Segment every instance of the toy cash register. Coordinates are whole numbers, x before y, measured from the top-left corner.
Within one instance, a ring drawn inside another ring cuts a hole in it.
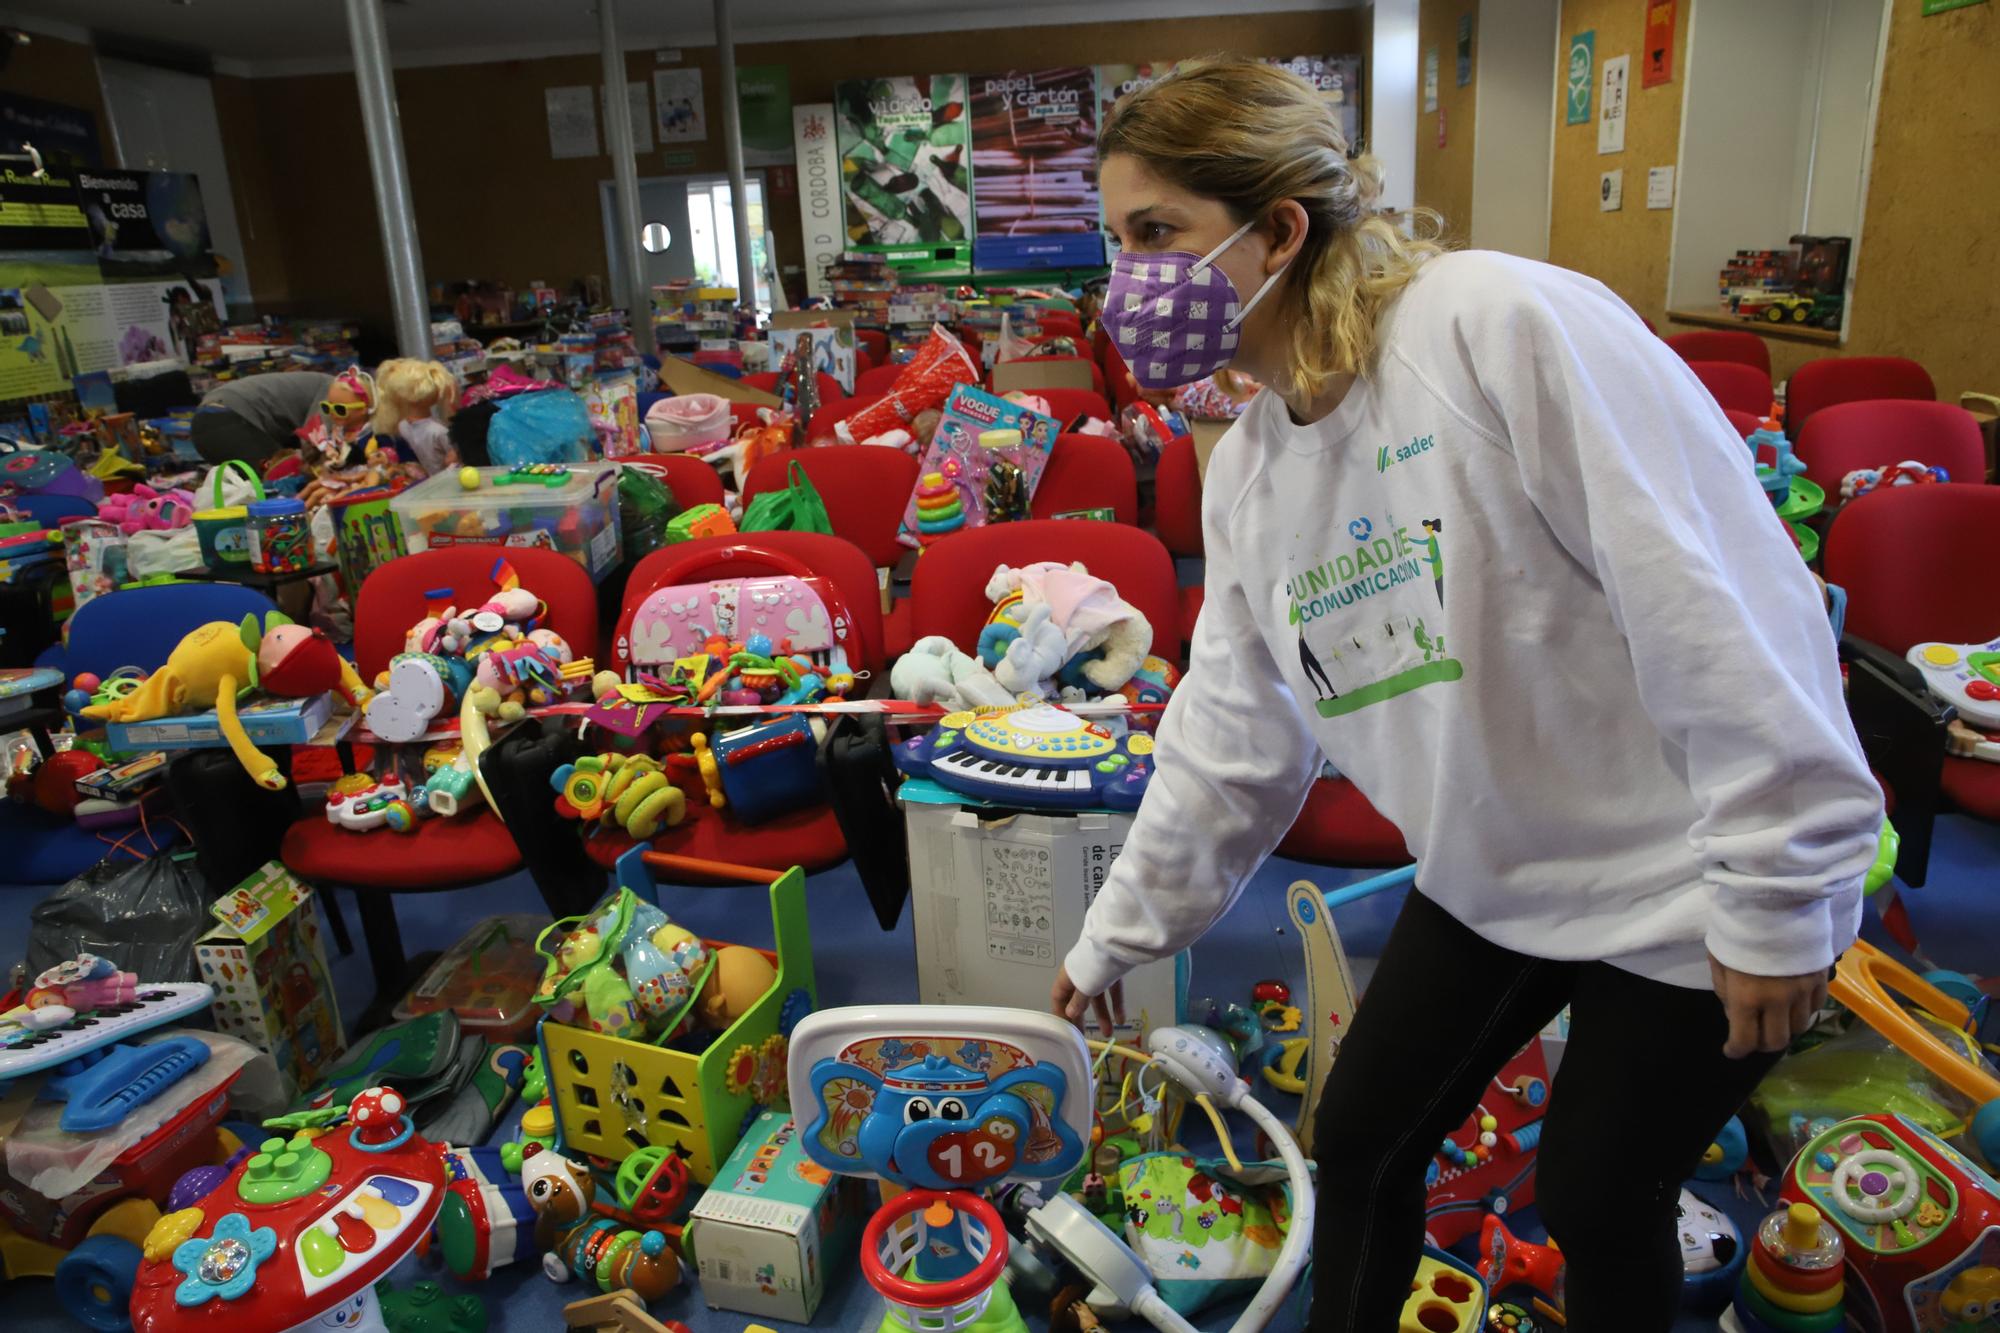
[[[907,775],[925,777],[967,795],[1007,804],[1070,809],[1098,807],[1129,811],[1138,807],[1152,772],[1153,737],[1139,732],[1115,738],[1107,728],[1054,705],[1041,704],[987,715],[964,712],[948,713],[930,733],[899,744],[892,753],[896,766]]]

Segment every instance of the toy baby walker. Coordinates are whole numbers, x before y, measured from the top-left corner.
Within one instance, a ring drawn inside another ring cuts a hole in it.
[[[1077,1031],[1052,1014],[980,1007],[891,1006],[835,1010],[806,1018],[792,1035],[791,1074],[806,1153],[837,1173],[869,1175],[903,1188],[870,1221],[861,1244],[863,1273],[888,1302],[883,1331],[1021,1330],[1025,1326],[1000,1275],[1009,1268],[1007,1232],[984,1193],[1014,1181],[1056,1182],[1079,1170],[1093,1135],[1094,1090],[1088,1049]],[[1305,1267],[1313,1219],[1312,1182],[1304,1158],[1276,1118],[1253,1100],[1229,1061],[1191,1028],[1162,1027],[1151,1034],[1146,1053],[1117,1050],[1206,1103],[1241,1109],[1277,1144],[1291,1188],[1292,1216],[1277,1257],[1234,1329],[1262,1329]],[[1073,1272],[1094,1318],[1137,1316],[1176,1333],[1191,1327],[1159,1291],[1153,1271],[1080,1200],[1059,1192],[1024,1219],[1037,1267]]]
[[[446,1184],[441,1150],[416,1135],[400,1093],[373,1087],[357,1095],[343,1112],[323,1113],[345,1123],[314,1136],[308,1131],[268,1139],[211,1188],[160,1219],[146,1237],[131,1307],[137,1333],[276,1333],[280,1330],[334,1327],[353,1333],[386,1332],[374,1286],[425,1236],[437,1216]]]

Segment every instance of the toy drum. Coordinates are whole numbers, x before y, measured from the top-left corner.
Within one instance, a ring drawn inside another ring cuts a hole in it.
[[[253,569],[264,574],[290,573],[307,568],[310,563],[310,540],[304,503],[295,498],[279,497],[254,502],[246,507],[247,556]]]

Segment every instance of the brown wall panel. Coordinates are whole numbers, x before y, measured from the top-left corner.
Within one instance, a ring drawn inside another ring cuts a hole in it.
[[[1471,233],[1475,103],[1479,73],[1479,29],[1476,0],[1421,0],[1419,14],[1418,118],[1416,148],[1415,202],[1442,214],[1450,236],[1462,242]],[[1474,15],[1472,81],[1463,87],[1458,86],[1455,72],[1459,20],[1465,15]],[[1423,111],[1422,61],[1433,48],[1438,52],[1438,112]],[[1446,127],[1446,145],[1438,146],[1438,125],[1441,113]]]

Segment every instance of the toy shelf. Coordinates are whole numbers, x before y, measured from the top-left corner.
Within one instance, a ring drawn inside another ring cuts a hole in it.
[[[1842,343],[1842,334],[1835,331],[1785,323],[1777,324],[1762,320],[1746,319],[1722,310],[1697,310],[1670,308],[1664,313],[1669,322],[1716,328],[1747,331],[1769,339],[1837,346]]]

